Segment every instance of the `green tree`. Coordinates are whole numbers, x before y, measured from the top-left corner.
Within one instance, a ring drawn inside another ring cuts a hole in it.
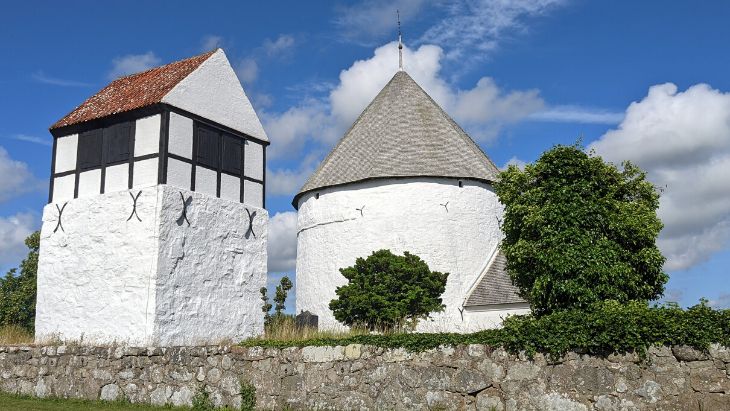
[[[353,266],[340,269],[341,274],[348,280],[347,284],[336,289],[337,298],[331,301],[329,306],[337,320],[349,326],[361,326],[371,330],[389,331],[399,327],[414,326],[418,320],[428,318],[430,313],[443,311],[444,307],[441,297],[445,289],[448,273],[442,273],[430,270],[427,264],[417,256],[406,252],[403,256],[395,255],[388,250],[378,250],[365,259],[359,257]]]
[[[276,288],[275,293],[273,300],[275,304],[275,317],[281,317],[282,313],[285,308],[285,303],[288,295],[288,291],[294,286],[287,275],[281,278],[280,283]]]
[[[501,245],[507,260],[507,269],[522,297],[529,301],[536,316],[557,310],[573,308],[586,308],[595,302],[611,299],[619,302],[652,300],[661,296],[668,277],[661,269],[665,260],[656,245],[656,239],[663,226],[656,213],[659,203],[659,192],[646,178],[645,172],[629,162],[622,163],[622,170],[591,153],[587,154],[577,145],[563,146],[559,145],[546,152],[533,164],[527,165],[523,171],[513,165],[501,173],[499,182],[495,186],[496,192],[506,209],[501,228],[505,236]]]
[[[264,315],[265,324],[268,324],[271,320],[270,311],[273,305],[269,302],[269,298],[267,292],[268,291],[266,287],[261,287],[260,290],[262,302],[262,310],[265,316]]]
[[[4,278],[0,278],[0,325],[17,325],[32,331],[34,327],[36,299],[36,285],[38,258],[40,243],[40,234],[37,230],[26,239],[25,243],[29,249],[29,255],[21,262],[19,274],[17,269],[11,269]]]

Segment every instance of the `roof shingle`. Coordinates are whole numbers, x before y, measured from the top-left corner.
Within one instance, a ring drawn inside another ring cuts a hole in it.
[[[499,170],[474,142],[430,97],[405,71],[399,71],[377,95],[307,181],[293,200],[294,207],[298,208],[298,198],[304,193],[322,188],[378,178],[401,177],[450,177],[494,181]]]
[[[465,307],[472,306],[478,306],[513,303],[524,303],[526,301],[518,295],[518,288],[514,286],[506,270],[507,259],[500,249],[496,255],[471,293],[464,304]]]
[[[196,69],[217,50],[214,50],[197,56],[116,79],[50,127],[51,130],[108,116],[144,107],[161,102],[165,95],[169,92],[181,81]]]

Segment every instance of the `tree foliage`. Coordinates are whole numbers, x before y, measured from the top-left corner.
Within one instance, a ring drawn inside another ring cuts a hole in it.
[[[0,326],[7,325],[17,325],[31,331],[34,327],[36,299],[36,285],[38,258],[40,243],[40,234],[37,230],[26,239],[25,243],[29,250],[28,256],[21,262],[20,270],[12,269],[6,274],[4,278],[0,278]]]
[[[586,154],[577,146],[556,146],[542,155],[535,163],[525,167],[524,172],[513,165],[500,174],[500,180],[495,186],[497,195],[506,208],[502,229],[505,236],[501,246],[508,260],[507,269],[522,297],[530,302],[534,314],[541,315],[560,309],[585,308],[598,301],[613,300],[620,302],[653,300],[661,296],[668,277],[661,269],[665,260],[655,243],[662,226],[656,214],[659,203],[659,191],[649,182],[641,169],[628,162],[623,163],[622,170],[592,154]]]
[[[274,306],[270,303],[267,287],[261,287],[260,291],[262,303],[262,311],[264,314],[265,325],[268,326],[273,324],[276,322],[282,320],[286,315],[282,312],[286,309],[285,305],[288,293],[294,286],[288,276],[283,276],[280,281],[280,284],[276,286],[275,293],[273,298]],[[272,316],[270,312],[272,306],[274,309],[274,315]]]
[[[430,270],[427,264],[415,255],[405,252],[403,256],[395,255],[388,250],[378,250],[365,259],[358,258],[354,266],[340,269],[341,274],[348,280],[347,284],[336,289],[337,298],[331,301],[329,306],[337,320],[347,325],[364,327],[370,330],[381,330],[386,331],[405,326],[414,326],[418,320],[428,318],[430,313],[443,311],[444,307],[441,297],[445,289],[448,273],[442,273]]]

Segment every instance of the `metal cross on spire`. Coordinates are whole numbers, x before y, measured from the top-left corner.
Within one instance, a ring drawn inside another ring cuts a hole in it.
[[[403,50],[402,38],[401,27],[399,15],[399,10],[397,10],[397,14],[398,34],[398,39],[399,45],[398,43],[399,55],[399,71],[403,71],[403,59],[402,48]]]

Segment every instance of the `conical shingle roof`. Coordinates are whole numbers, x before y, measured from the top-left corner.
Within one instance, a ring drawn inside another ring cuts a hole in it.
[[[374,179],[400,177],[446,177],[494,182],[499,170],[474,142],[405,71],[399,71],[377,95],[307,181],[293,200],[294,207],[298,209],[298,200],[304,193],[323,188]]]

